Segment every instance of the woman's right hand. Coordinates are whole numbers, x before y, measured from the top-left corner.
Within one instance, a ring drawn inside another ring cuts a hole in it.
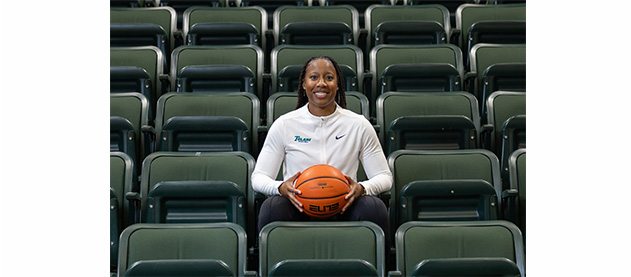
[[[301,172],[297,172],[296,174],[283,182],[279,187],[279,191],[281,195],[289,199],[294,206],[301,212],[303,212],[302,206],[304,206],[296,199],[295,194],[301,195],[301,191],[294,188],[294,183],[296,179],[300,176]]]

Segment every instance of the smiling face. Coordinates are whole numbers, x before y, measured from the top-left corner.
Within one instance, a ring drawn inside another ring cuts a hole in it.
[[[323,59],[316,59],[309,64],[306,69],[303,87],[309,101],[309,110],[313,115],[320,116],[324,116],[332,114],[335,110],[335,98],[338,91],[338,83],[336,71],[334,66],[330,61]]]

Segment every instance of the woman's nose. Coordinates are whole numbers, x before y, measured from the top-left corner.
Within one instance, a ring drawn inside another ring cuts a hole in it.
[[[319,86],[326,86],[326,83],[323,78],[319,78],[317,84]]]

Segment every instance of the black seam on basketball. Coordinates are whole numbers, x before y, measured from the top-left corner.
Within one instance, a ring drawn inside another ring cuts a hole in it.
[[[348,185],[348,183],[347,181],[336,177],[328,176],[318,176],[320,177],[316,177],[306,180],[299,184],[295,187],[297,189],[303,184],[309,181],[317,179],[327,178],[332,179],[339,180]]]
[[[313,214],[312,212],[311,216],[309,213],[308,215],[312,217],[327,217],[332,216],[340,212],[338,211],[334,212],[332,212],[325,214]]]
[[[311,197],[303,197],[299,195],[296,195],[297,198],[306,199],[316,200],[321,199],[330,199],[339,197],[348,194],[348,192],[344,193],[339,195],[327,197],[317,197],[319,198]]]

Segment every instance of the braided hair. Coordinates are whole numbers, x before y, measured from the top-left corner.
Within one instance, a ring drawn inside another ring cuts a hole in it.
[[[344,78],[342,72],[337,63],[334,59],[328,56],[314,56],[305,62],[300,72],[298,88],[298,97],[297,104],[295,110],[303,106],[308,103],[308,98],[307,98],[305,89],[303,87],[304,82],[307,68],[311,62],[316,60],[321,59],[327,60],[332,63],[335,69],[337,77],[337,82],[338,90],[336,94],[335,101],[339,106],[345,109],[347,105],[346,101],[346,97],[344,87]]]

